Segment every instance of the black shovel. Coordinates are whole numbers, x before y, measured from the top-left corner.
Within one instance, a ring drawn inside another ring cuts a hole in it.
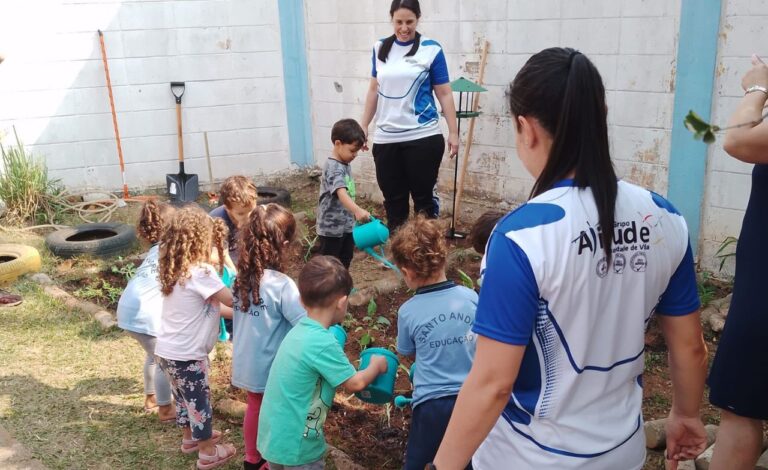
[[[178,137],[179,159],[179,174],[166,174],[167,191],[171,200],[175,202],[194,202],[198,198],[199,190],[198,175],[194,174],[186,174],[184,168],[184,161],[182,131],[181,100],[185,90],[185,82],[170,82],[171,90],[176,100],[176,106]]]

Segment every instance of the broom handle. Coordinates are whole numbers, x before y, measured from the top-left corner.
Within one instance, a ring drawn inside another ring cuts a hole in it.
[[[177,122],[178,146],[179,150],[179,160],[180,164],[183,164],[184,158],[183,148],[182,127],[182,123],[181,104],[177,102],[176,106]]]
[[[123,195],[125,199],[129,198],[129,194],[126,180],[124,160],[122,150],[120,137],[115,108],[115,107],[109,69],[108,65],[104,40],[102,31],[98,29],[98,33],[103,64],[105,72],[106,82],[107,85],[113,123],[117,147],[123,187]]]
[[[458,188],[456,197],[456,201],[454,205],[454,210],[457,217],[460,213],[461,204],[463,193],[465,177],[467,172],[471,147],[473,142],[476,118],[472,117],[471,119],[462,161],[462,166],[458,184]],[[488,56],[490,44],[486,39],[483,45],[479,74],[478,84],[482,86],[484,81],[485,72]],[[477,112],[479,108],[479,96],[476,96],[472,104],[472,111]]]

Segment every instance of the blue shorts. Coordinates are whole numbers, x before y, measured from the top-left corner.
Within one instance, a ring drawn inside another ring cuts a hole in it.
[[[454,407],[457,395],[442,397],[428,400],[418,404],[413,410],[410,430],[407,445],[404,470],[423,470],[427,464],[433,461],[444,435]],[[466,468],[472,470],[471,462]]]

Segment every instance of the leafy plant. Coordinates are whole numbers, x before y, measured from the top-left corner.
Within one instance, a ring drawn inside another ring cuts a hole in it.
[[[6,218],[12,223],[21,223],[28,220],[40,220],[52,222],[61,211],[60,206],[56,202],[62,191],[60,180],[49,178],[46,165],[27,151],[17,135],[14,126],[14,133],[17,145],[6,148],[0,144],[0,151],[2,155],[3,171],[0,175],[0,197],[5,203],[7,207],[7,213]]]
[[[359,346],[360,344],[361,351],[366,349],[373,343],[374,339],[370,333],[370,330],[369,330],[361,336],[362,337],[358,340]]]
[[[384,407],[384,416],[387,427],[391,427],[391,418],[392,404],[391,402],[387,402]]]
[[[385,317],[383,316],[379,316],[376,321],[376,324],[379,325],[384,325],[382,326],[387,327],[391,326],[391,322]]]
[[[719,271],[722,271],[725,263],[730,257],[735,257],[736,253],[735,250],[726,252],[729,246],[736,244],[738,242],[738,238],[730,236],[723,241],[715,254],[715,258],[720,259]]]
[[[715,142],[716,138],[715,134],[722,131],[748,126],[752,127],[757,125],[763,121],[768,115],[768,111],[759,119],[730,126],[726,127],[722,127],[708,123],[691,109],[684,119],[684,124],[687,129],[693,133],[696,140],[701,140],[707,144],[711,144]]]
[[[475,284],[472,278],[463,271],[459,269],[457,272],[463,285],[468,288],[474,290],[475,288]]]
[[[371,298],[368,304],[367,309],[367,315],[372,318],[375,314],[378,308],[374,298]]]
[[[78,297],[87,300],[98,300],[107,301],[112,304],[117,303],[124,290],[119,287],[113,286],[107,281],[101,278],[101,280],[77,290],[73,293]]]
[[[308,261],[312,253],[312,251],[318,240],[320,236],[316,235],[313,237],[308,233],[302,237],[302,245],[305,249],[303,257],[305,263]]]
[[[126,281],[130,281],[136,274],[137,268],[133,262],[124,263],[123,257],[118,257],[118,262],[123,262],[122,266],[119,267],[116,265],[111,266],[111,272],[122,275],[126,280]]]
[[[716,291],[714,287],[709,284],[709,273],[705,272],[701,273],[701,279],[697,283],[697,289],[701,304],[704,306],[708,305],[714,298]]]

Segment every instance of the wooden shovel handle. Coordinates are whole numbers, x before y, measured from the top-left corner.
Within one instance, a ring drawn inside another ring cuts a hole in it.
[[[183,162],[184,158],[183,149],[182,126],[181,103],[176,103],[177,125],[178,142],[179,156],[179,162]]]

